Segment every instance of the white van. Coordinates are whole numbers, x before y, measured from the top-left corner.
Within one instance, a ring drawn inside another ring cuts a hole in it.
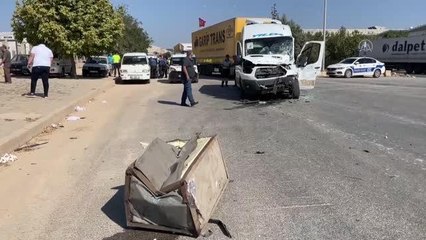
[[[146,53],[127,53],[123,55],[121,63],[120,77],[121,81],[130,80],[141,80],[145,81],[150,82],[150,68],[148,62],[148,58]]]

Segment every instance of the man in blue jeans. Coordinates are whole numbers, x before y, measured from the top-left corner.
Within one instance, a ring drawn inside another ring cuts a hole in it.
[[[192,52],[188,50],[187,55],[188,56],[183,59],[182,68],[182,82],[184,86],[183,92],[181,100],[181,106],[193,107],[194,106],[199,103],[194,100],[192,92],[192,81],[196,76],[196,74],[192,57]],[[190,105],[186,104],[186,99],[188,99],[190,103]]]

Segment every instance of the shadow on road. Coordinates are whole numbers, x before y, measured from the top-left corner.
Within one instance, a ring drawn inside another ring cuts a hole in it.
[[[124,185],[115,187],[111,189],[116,191],[112,197],[101,209],[104,214],[110,219],[124,229],[124,232],[117,233],[110,237],[104,238],[104,240],[150,240],[155,239],[170,240],[174,240],[178,238],[178,236],[165,233],[161,232],[139,230],[141,229],[126,228],[126,223],[124,201]]]
[[[104,214],[113,221],[120,226],[124,228],[126,227],[125,209],[124,206],[124,185],[120,186],[118,186],[111,189],[113,190],[117,190],[115,194],[113,196],[101,209]]]
[[[140,230],[127,229],[123,232],[114,234],[113,236],[102,239],[105,240],[151,240],[155,239],[162,240],[176,240],[180,236],[163,233],[155,232],[151,232]]]
[[[157,102],[161,104],[170,105],[180,106],[180,103],[172,101],[162,100],[158,100]]]
[[[240,100],[240,94],[241,96],[239,89],[233,86],[225,87],[221,87],[220,82],[218,82],[218,85],[203,85],[199,90],[200,93],[211,96],[216,98],[228,100],[232,100],[237,101],[235,100]]]

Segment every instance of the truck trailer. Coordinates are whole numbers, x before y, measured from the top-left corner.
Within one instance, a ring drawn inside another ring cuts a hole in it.
[[[372,42],[372,46],[370,51],[367,51],[360,54],[361,55],[375,58],[380,61],[385,63],[386,68],[390,70],[395,69],[399,70],[401,69],[405,70],[408,74],[415,73],[417,74],[426,73],[426,35],[421,36],[412,36],[400,38],[384,39],[378,39]]]
[[[324,54],[324,43],[320,41],[307,42],[296,61],[294,54],[294,40],[290,27],[282,24],[279,20],[267,18],[253,18],[237,17],[215,24],[192,33],[193,52],[197,56],[200,75],[221,74],[221,65],[226,55],[233,57],[235,70],[234,74],[236,85],[240,88],[243,95],[251,95],[267,93],[287,93],[294,98],[299,98],[300,88],[309,89],[314,87],[316,77],[320,73]]]

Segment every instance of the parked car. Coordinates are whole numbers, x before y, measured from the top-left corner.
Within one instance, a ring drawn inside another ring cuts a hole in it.
[[[134,52],[136,53],[128,53],[124,54],[121,62],[120,79],[121,81],[132,80],[139,80],[143,81],[150,82],[150,70],[149,61],[148,57],[146,53],[140,53]]]
[[[327,75],[331,77],[343,77],[350,78],[353,76],[366,76],[378,78],[386,71],[385,64],[375,59],[366,57],[352,57],[343,60],[336,64],[331,65],[327,67]]]
[[[169,71],[169,81],[170,83],[177,82],[181,82],[182,70],[182,66],[183,60],[186,56],[186,54],[175,54],[171,56]],[[197,77],[191,82],[198,82],[199,75],[195,57],[193,59],[194,63],[194,67],[197,74]]]
[[[71,75],[72,67],[72,63],[71,59],[59,58],[54,58],[52,61],[51,68],[50,66],[50,71],[49,75],[53,77],[65,77],[65,75]]]
[[[11,60],[11,73],[17,75],[30,75],[30,69],[27,68],[29,56],[28,55],[18,54],[19,55],[15,55]]]
[[[107,56],[91,56],[84,62],[82,73],[83,73],[83,77],[94,76],[99,76],[104,77],[111,76],[111,73],[112,67],[110,63],[108,63],[108,59]]]

